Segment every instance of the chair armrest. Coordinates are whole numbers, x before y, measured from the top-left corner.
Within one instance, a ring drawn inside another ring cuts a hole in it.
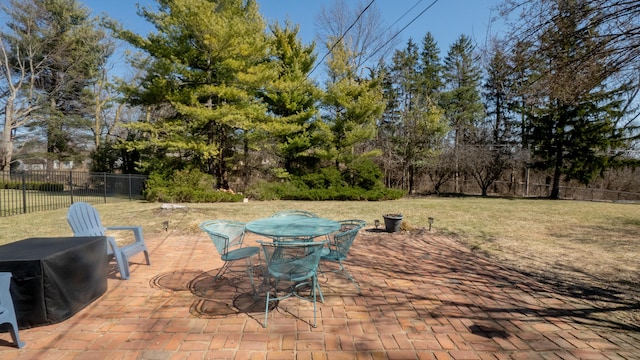
[[[109,226],[104,228],[107,230],[129,230],[133,231],[136,241],[141,241],[143,240],[142,227],[140,226]]]

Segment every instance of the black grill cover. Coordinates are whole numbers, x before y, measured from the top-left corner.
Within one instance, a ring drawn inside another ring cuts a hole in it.
[[[12,272],[11,293],[15,307],[19,328],[29,328],[35,326],[57,323],[67,319],[105,293],[107,289],[107,247],[106,236],[96,237],[32,238],[0,246],[0,272]]]

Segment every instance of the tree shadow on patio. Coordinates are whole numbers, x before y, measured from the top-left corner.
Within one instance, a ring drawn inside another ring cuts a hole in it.
[[[200,318],[216,318],[225,317],[242,313],[246,314],[253,318],[255,314],[262,314],[265,309],[265,297],[255,292],[248,278],[244,277],[225,277],[215,280],[216,269],[199,274],[189,281],[187,287],[198,298],[191,306],[190,313]],[[275,306],[269,306],[271,310]]]
[[[151,279],[150,284],[153,287],[174,291],[190,291],[188,285],[190,281],[199,275],[203,273],[201,270],[185,270],[181,271],[175,271],[173,272],[160,274]]]
[[[625,297],[617,292],[571,278],[553,278],[558,273],[550,270],[546,277],[535,276],[474,251],[457,242],[423,230],[404,234],[385,234],[382,238],[377,234],[370,234],[366,240],[355,246],[350,262],[350,268],[364,289],[370,292],[378,286],[387,295],[397,292],[406,303],[392,303],[393,307],[424,301],[433,302],[436,306],[425,311],[424,316],[432,318],[458,316],[468,317],[476,322],[489,321],[469,331],[494,334],[501,328],[489,320],[510,320],[514,314],[524,314],[541,318],[562,318],[581,323],[608,329],[638,332],[639,326],[628,319],[640,311],[640,302],[636,299]],[[384,282],[376,281],[369,274],[384,274]],[[444,291],[452,298],[439,296]],[[461,315],[459,309],[466,309]]]

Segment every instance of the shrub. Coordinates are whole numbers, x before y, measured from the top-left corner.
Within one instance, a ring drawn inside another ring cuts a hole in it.
[[[333,167],[329,167],[327,168],[323,168],[318,172],[314,173],[306,174],[298,178],[302,182],[309,188],[314,189],[324,189],[337,186],[343,186],[343,181],[342,174],[338,170]]]
[[[64,184],[60,183],[38,182],[31,181],[29,182],[25,182],[24,186],[25,190],[33,190],[47,192],[45,191],[60,192],[64,192]],[[0,184],[0,188],[15,190],[23,190],[23,183],[20,181],[7,181]]]
[[[149,201],[164,202],[173,202],[177,203],[186,202],[198,203],[207,202],[239,202],[244,199],[244,195],[222,190],[213,190],[214,186],[214,181],[211,176],[198,170],[181,170],[175,172],[169,176],[163,173],[151,173],[148,179],[144,197]]]
[[[358,187],[368,190],[377,189],[383,187],[382,184],[383,174],[379,167],[372,160],[365,158],[360,158],[351,163],[349,167],[343,171],[342,176],[345,181],[351,186]]]
[[[369,159],[360,159],[353,162],[350,167],[341,172],[334,167],[323,168],[316,172],[295,177],[291,175],[290,180],[273,183],[261,182],[252,187],[248,193],[250,197],[259,200],[307,200],[311,201],[334,200],[356,201],[361,200],[376,201],[398,199],[405,195],[405,191],[385,188],[382,182],[383,175],[378,166]]]
[[[252,188],[249,193],[251,197],[260,200],[299,200],[318,201],[333,200],[356,201],[361,200],[370,201],[391,200],[398,199],[405,195],[405,191],[394,189],[387,189],[383,188],[372,190],[368,190],[357,187],[351,187],[345,186],[324,188],[309,188],[303,185],[301,187],[302,182],[297,182],[292,181],[284,183],[268,183],[264,182]]]

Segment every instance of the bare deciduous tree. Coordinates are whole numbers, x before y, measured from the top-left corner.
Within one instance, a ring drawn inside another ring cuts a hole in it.
[[[589,40],[599,45],[578,59],[580,63],[588,64],[606,57],[607,61],[598,77],[594,77],[593,81],[602,81],[619,72],[627,72],[637,73],[640,56],[640,2],[633,0],[572,0],[577,4],[576,8],[580,13],[579,17],[584,20],[575,28],[575,36],[591,36]],[[516,15],[516,22],[512,27],[512,37],[514,41],[535,43],[544,31],[555,24],[561,14],[557,9],[566,1],[550,0],[506,0],[503,5],[501,11],[504,16]]]
[[[429,163],[427,169],[427,173],[430,180],[434,187],[434,192],[440,195],[442,186],[444,185],[452,179],[456,170],[454,164],[455,152],[453,147],[444,149],[439,156]]]
[[[512,160],[507,147],[498,147],[490,145],[465,145],[462,152],[465,160],[463,166],[466,171],[475,181],[481,190],[482,196],[487,196],[489,187],[502,177],[503,172],[512,167]]]
[[[344,0],[335,0],[327,7],[323,7],[317,16],[315,22],[321,42],[326,45],[328,52],[331,52],[332,48],[339,38],[344,47],[352,54],[350,63],[360,76],[369,61],[375,66],[381,58],[385,57],[397,44],[391,30],[385,26],[379,10],[373,2],[366,4],[360,0],[354,8],[349,7],[351,3]]]
[[[41,108],[37,100],[34,81],[37,76],[32,76],[45,70],[44,59],[39,60],[35,55],[39,50],[40,44],[33,42],[22,48],[10,48],[4,39],[0,38],[0,82],[2,86],[0,94],[0,101],[3,105],[0,110],[0,114],[5,116],[0,143],[0,168],[4,171],[9,171],[13,156],[15,134],[32,119],[32,115]],[[27,35],[32,33],[32,29],[27,22],[23,30]]]

